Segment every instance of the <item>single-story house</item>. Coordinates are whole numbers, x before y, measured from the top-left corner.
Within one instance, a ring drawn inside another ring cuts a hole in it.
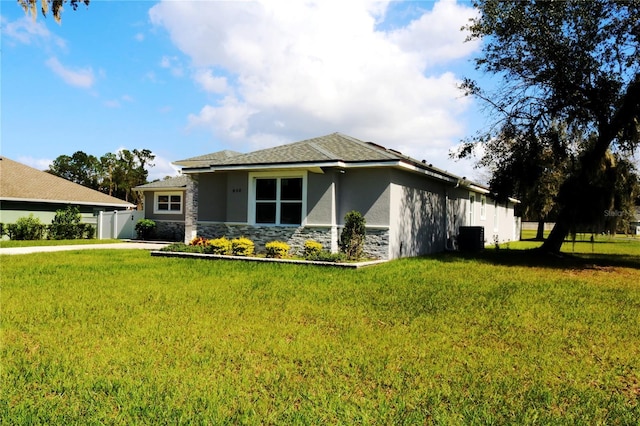
[[[416,256],[455,248],[457,236],[470,225],[476,238],[482,238],[480,244],[513,241],[519,238],[519,220],[514,214],[515,199],[498,202],[488,188],[434,167],[426,162],[413,159],[394,150],[338,133],[243,154],[217,153],[174,162],[182,168],[182,176],[187,177],[185,189],[171,188],[148,192],[145,205],[153,205],[153,213],[146,217],[168,218],[170,210],[179,221],[184,217],[185,243],[196,236],[233,238],[244,236],[253,240],[259,250],[267,242],[275,240],[286,241],[294,249],[301,250],[306,239],[314,239],[333,251],[338,251],[340,234],[346,213],[353,210],[359,211],[366,219],[365,253],[383,259]],[[184,190],[184,200],[176,198]]]
[[[97,215],[101,211],[109,211],[133,209],[137,206],[130,203],[48,173],[41,171],[4,157],[0,157],[0,224],[15,223],[20,217],[27,217],[31,214],[45,224],[51,223],[57,210],[63,209],[70,205],[78,207],[82,217],[83,222],[95,224]]]

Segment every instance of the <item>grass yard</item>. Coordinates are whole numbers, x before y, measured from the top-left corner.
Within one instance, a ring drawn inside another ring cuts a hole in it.
[[[512,243],[509,250],[488,250],[476,257],[444,254],[430,258],[406,259],[359,270],[344,270],[307,266],[150,257],[146,252],[125,249],[2,256],[0,424],[398,424],[639,424],[640,406],[640,241],[600,241],[566,246],[580,256],[546,262],[520,249],[531,243]]]

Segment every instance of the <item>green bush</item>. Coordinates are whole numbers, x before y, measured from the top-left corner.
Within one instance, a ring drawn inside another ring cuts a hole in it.
[[[245,237],[242,237],[231,240],[232,248],[232,254],[236,256],[251,256],[254,252],[255,245],[251,240]]]
[[[265,244],[266,254],[267,258],[283,258],[287,257],[290,249],[290,245],[285,242],[279,241],[273,241]]]
[[[77,225],[79,238],[84,239],[91,239],[95,238],[96,230],[96,229],[93,225],[85,223],[81,223]]]
[[[222,238],[212,239],[207,241],[205,251],[208,253],[219,255],[228,255],[232,254],[232,242],[223,236]]]
[[[321,250],[321,251],[305,256],[305,260],[312,261],[332,262],[337,263],[344,262],[348,260],[345,254],[340,252],[336,253],[332,253],[325,250]]]
[[[151,238],[155,235],[156,224],[153,220],[147,219],[139,219],[135,226],[135,230],[137,235],[139,239],[147,240]]]
[[[13,224],[7,224],[7,233],[11,240],[36,240],[43,239],[46,232],[47,226],[41,223],[39,219],[31,214],[27,217],[21,217]]]
[[[68,206],[64,209],[57,210],[54,218],[49,228],[49,239],[54,239],[58,240],[67,239],[80,239],[84,237],[84,225],[80,225],[81,217],[79,210],[76,206]]]
[[[321,252],[323,248],[322,244],[314,240],[311,239],[304,242],[304,255],[305,259],[316,256]]]
[[[175,242],[177,243],[172,243],[160,249],[160,251],[176,252],[189,253],[204,253],[204,247],[200,245],[188,245],[184,243],[180,242]]]
[[[364,250],[365,236],[366,231],[365,230],[366,220],[359,211],[351,211],[345,215],[345,225],[341,233],[340,240],[340,247],[342,252],[346,255],[349,260],[356,260],[361,258]]]

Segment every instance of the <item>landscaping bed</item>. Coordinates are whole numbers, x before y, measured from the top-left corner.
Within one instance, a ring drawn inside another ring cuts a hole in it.
[[[200,253],[181,252],[160,250],[151,252],[151,256],[179,258],[194,258],[212,260],[234,260],[252,262],[274,262],[279,263],[302,264],[321,266],[329,266],[341,268],[355,269],[380,264],[386,262],[386,260],[370,260],[346,262],[336,262],[287,258],[274,258],[255,256],[245,256],[223,255]]]

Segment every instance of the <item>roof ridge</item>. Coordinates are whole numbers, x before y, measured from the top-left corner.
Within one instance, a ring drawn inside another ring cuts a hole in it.
[[[329,150],[325,148],[320,146],[315,142],[309,142],[309,146],[317,151],[322,154],[327,156],[330,159],[338,159],[338,156]]]

